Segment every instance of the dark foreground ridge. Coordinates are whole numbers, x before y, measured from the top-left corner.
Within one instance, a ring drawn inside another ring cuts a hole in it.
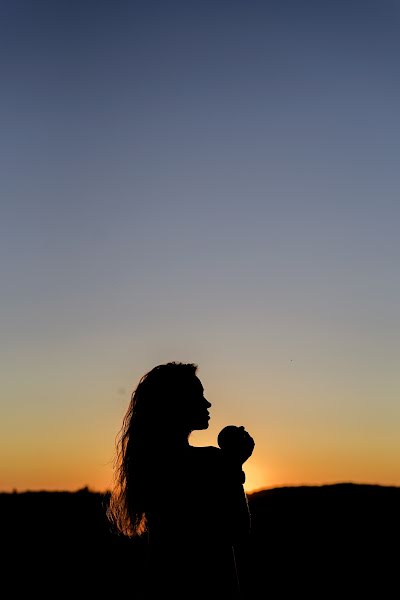
[[[248,540],[237,551],[237,563],[242,582],[243,598],[284,598],[290,595],[323,598],[333,593],[341,597],[362,598],[374,590],[383,598],[396,590],[399,560],[400,522],[400,487],[344,483],[334,485],[290,487],[258,491],[248,496],[252,519],[252,530]],[[76,492],[29,492],[0,494],[1,524],[1,540],[4,572],[10,594],[18,596],[20,592],[54,598],[66,595],[100,597],[123,594],[132,599],[134,586],[142,587],[146,550],[146,537],[130,540],[112,534],[105,516],[105,508],[108,496],[85,488]]]

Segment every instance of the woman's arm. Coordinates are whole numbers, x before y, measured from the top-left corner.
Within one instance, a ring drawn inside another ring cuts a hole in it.
[[[245,474],[242,467],[244,462],[251,456],[255,445],[252,437],[245,431],[244,427],[229,426],[223,430],[218,437],[218,442],[220,446],[222,495],[224,521],[227,532],[233,544],[237,543],[245,539],[249,535],[251,524],[251,517],[246,494],[244,490]]]

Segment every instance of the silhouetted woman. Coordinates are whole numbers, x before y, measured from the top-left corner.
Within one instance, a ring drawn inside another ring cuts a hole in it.
[[[235,563],[234,546],[246,537],[250,528],[250,516],[246,495],[243,488],[244,476],[242,465],[253,453],[254,441],[243,427],[230,427],[219,434],[220,447],[195,447],[188,444],[191,431],[208,428],[210,403],[204,396],[203,386],[196,374],[198,365],[172,362],[157,366],[141,378],[133,394],[118,437],[115,470],[115,487],[111,495],[108,513],[109,517],[120,532],[130,537],[145,533],[148,537],[148,561],[145,584],[145,598],[217,598],[221,600],[239,597],[239,583]]]

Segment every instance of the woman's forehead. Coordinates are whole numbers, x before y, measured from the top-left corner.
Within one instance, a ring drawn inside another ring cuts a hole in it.
[[[200,391],[203,392],[204,390],[203,386],[200,380],[197,376],[195,376],[192,381],[192,385],[195,389]]]

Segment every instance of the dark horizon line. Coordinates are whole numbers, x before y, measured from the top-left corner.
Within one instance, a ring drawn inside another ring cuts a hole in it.
[[[355,481],[351,480],[342,480],[338,481],[316,484],[311,483],[291,484],[285,484],[273,486],[265,486],[245,492],[248,496],[263,492],[284,489],[313,488],[317,488],[339,486],[361,486],[370,487],[393,488],[400,488],[400,484],[387,484]],[[91,493],[95,494],[106,495],[111,493],[111,489],[101,490],[95,489],[88,485],[86,485],[74,490],[62,489],[50,489],[46,488],[36,489],[20,489],[14,488],[11,490],[0,490],[0,494],[14,494],[37,493],[65,493],[69,494],[80,493]]]

